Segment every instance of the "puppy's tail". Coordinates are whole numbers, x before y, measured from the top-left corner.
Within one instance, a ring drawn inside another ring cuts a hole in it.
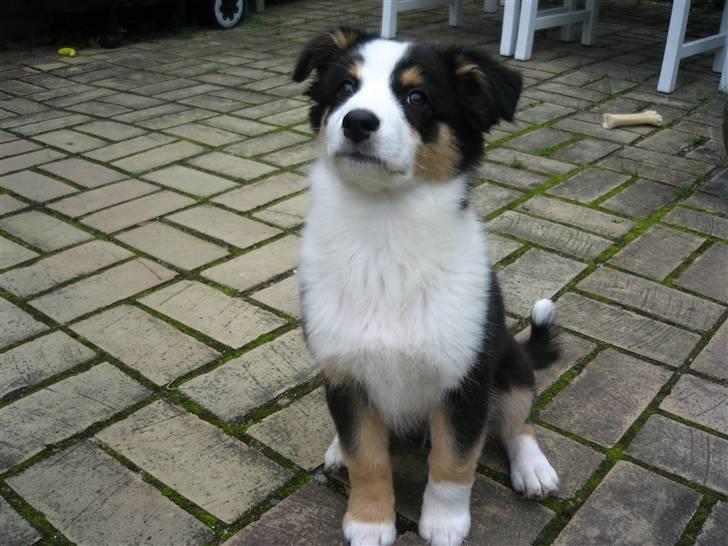
[[[540,299],[533,305],[531,316],[531,331],[530,336],[523,345],[526,352],[530,358],[534,369],[541,369],[546,367],[558,358],[559,354],[559,349],[556,337],[557,333],[555,317],[555,307],[553,302],[548,299]]]

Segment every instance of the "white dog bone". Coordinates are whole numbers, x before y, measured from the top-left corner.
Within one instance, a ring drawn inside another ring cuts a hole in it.
[[[610,129],[622,126],[641,125],[652,125],[661,126],[663,123],[663,117],[655,111],[645,111],[637,114],[611,114],[607,113],[603,114],[602,128]]]

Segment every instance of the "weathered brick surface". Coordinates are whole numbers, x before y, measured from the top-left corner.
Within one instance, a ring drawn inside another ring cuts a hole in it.
[[[301,11],[297,2],[277,1],[238,28],[222,33],[199,29],[127,41],[117,50],[86,48],[73,60],[26,44],[0,51],[0,377],[1,415],[21,410],[2,430],[29,431],[10,457],[0,457],[14,512],[0,502],[0,543],[56,542],[55,531],[78,544],[343,544],[340,522],[346,500],[337,486],[301,485],[341,478],[317,473],[333,429],[313,362],[304,342],[296,269],[299,237],[311,197],[307,174],[325,136],[308,126],[307,82],[290,81],[296,52],[319,31],[339,24],[343,12],[372,30],[381,18],[381,3],[322,0]],[[473,494],[472,544],[590,543],[675,543],[695,510],[701,488],[725,495],[726,349],[728,173],[721,132],[723,102],[709,58],[683,64],[675,93],[655,92],[666,27],[664,10],[620,0],[601,4],[597,44],[562,43],[556,30],[537,38],[531,61],[504,61],[523,75],[523,88],[514,120],[493,126],[486,138],[486,160],[477,168],[468,200],[475,213],[489,221],[488,254],[504,291],[507,325],[521,342],[529,335],[528,316],[536,298],[555,297],[561,355],[551,366],[536,371],[536,424],[542,445],[563,479],[558,498],[545,505],[519,499],[508,487],[508,468],[494,441],[489,441]],[[500,15],[485,14],[479,2],[463,2],[463,25],[451,29],[441,8],[401,13],[398,34],[405,39],[491,46],[500,40]],[[394,445],[397,509],[407,530],[396,544],[424,544],[415,532],[427,471],[427,448]],[[728,512],[720,501],[690,529],[698,544],[723,544]],[[601,127],[604,112],[630,113],[659,110],[667,126]],[[720,26],[719,5],[692,11],[689,33],[704,37]],[[158,401],[104,429],[88,428],[150,394]],[[72,445],[59,453],[45,452],[20,472],[20,461],[71,435]],[[55,530],[27,524],[23,501],[41,513]],[[278,465],[287,460],[300,470],[288,487],[278,488],[293,475]],[[93,388],[73,390],[90,376]],[[146,482],[123,464],[140,467]],[[115,447],[99,446],[96,434]]]
[[[55,455],[10,480],[12,487],[46,515],[52,524],[59,528],[68,538],[80,544],[143,544],[149,542],[171,544],[203,544],[212,538],[212,532],[192,516],[177,506],[139,476],[127,469],[89,442],[84,442]]]
[[[218,428],[169,403],[157,401],[96,435],[99,439],[150,473],[223,521],[230,523],[286,482],[291,474],[240,441],[226,435]]]

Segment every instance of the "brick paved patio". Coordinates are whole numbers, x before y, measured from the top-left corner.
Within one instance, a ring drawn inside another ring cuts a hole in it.
[[[346,480],[319,470],[333,429],[301,336],[295,274],[299,231],[308,203],[306,169],[316,155],[315,140],[306,123],[307,103],[289,76],[295,53],[312,34],[339,21],[378,28],[379,2],[322,0],[281,3],[232,32],[199,31],[111,50],[82,50],[76,59],[58,58],[50,48],[0,52],[0,320],[0,543],[15,546],[35,543],[124,544],[339,544]],[[719,544],[728,531],[728,175],[719,126],[723,104],[708,57],[683,65],[678,90],[668,97],[654,92],[668,20],[665,5],[603,3],[597,48],[560,43],[554,34],[538,37],[532,62],[508,62],[522,70],[526,84],[516,121],[493,130],[472,203],[489,223],[493,262],[497,262],[514,332],[522,331],[533,299],[554,296],[563,330],[564,357],[537,377],[541,396],[534,415],[541,439],[564,483],[559,497],[538,503],[521,500],[512,491],[499,446],[486,447],[474,490],[471,544]],[[445,9],[407,13],[401,16],[401,34],[406,37],[481,44],[497,52],[500,16],[482,14],[482,2],[467,2],[464,28],[449,29]],[[400,544],[422,544],[415,531],[424,476],[421,451],[409,450],[396,455]],[[664,128],[640,127],[606,130],[599,125],[602,111],[632,112],[656,108],[668,122]],[[692,17],[696,29],[717,27],[716,13]]]

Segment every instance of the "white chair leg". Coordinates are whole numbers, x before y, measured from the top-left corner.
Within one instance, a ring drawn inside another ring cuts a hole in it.
[[[531,58],[535,31],[535,25],[538,8],[538,0],[526,0],[521,2],[520,14],[518,28],[518,36],[515,51],[515,59],[520,60],[528,60]]]
[[[680,0],[673,3],[664,55],[657,88],[658,91],[664,93],[671,93],[675,90],[680,60],[680,51],[684,42],[691,0]]]
[[[255,4],[256,8],[255,9],[256,13],[261,13],[264,11],[265,7],[265,1],[263,0],[256,0]]]
[[[383,0],[382,5],[382,15],[381,38],[394,38],[397,32],[397,19],[398,15],[397,6],[397,0]]]
[[[561,27],[560,36],[561,41],[569,42],[571,41],[575,41],[576,37],[576,25],[572,23]],[[569,12],[572,12],[576,10],[576,0],[563,0],[563,6],[568,9]]]
[[[498,10],[498,0],[484,0],[484,12],[489,13],[496,13]]]
[[[728,54],[724,54],[722,68],[722,72],[720,81],[719,86],[719,90],[724,92],[728,92]],[[728,42],[724,49],[728,47]]]
[[[726,55],[726,47],[724,47],[718,51],[715,56],[712,68],[713,72],[721,72],[723,68],[724,63],[724,59]],[[722,33],[728,32],[728,0],[725,0],[724,3],[721,21],[720,30],[719,32]],[[726,39],[726,44],[728,44],[728,36]]]
[[[585,9],[589,11],[589,16],[583,24],[582,29],[582,36],[581,41],[582,45],[590,46],[596,44],[596,32],[598,20],[599,4],[599,0],[585,0]]]
[[[462,0],[451,0],[449,10],[449,26],[457,27],[461,25],[462,15]]]
[[[500,50],[500,54],[504,56],[513,56],[515,51],[516,43],[518,36],[518,24],[521,6],[521,0],[509,0],[505,3],[503,15],[502,30]]]

